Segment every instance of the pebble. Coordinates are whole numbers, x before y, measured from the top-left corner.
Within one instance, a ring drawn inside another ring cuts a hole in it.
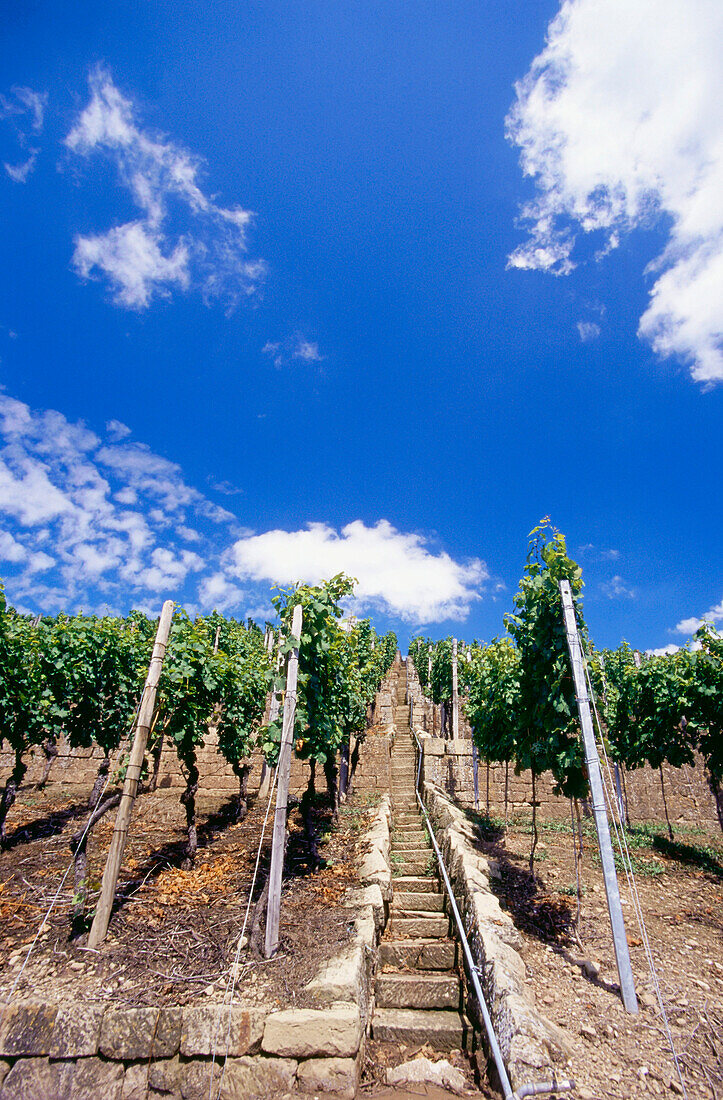
[[[638,1071],[638,1076],[641,1081],[645,1081],[649,1073],[649,1068],[646,1066],[641,1066]]]
[[[589,1089],[585,1086],[580,1086],[577,1090],[576,1094],[579,1100],[595,1100],[595,1094]]]
[[[594,1041],[597,1037],[597,1033],[595,1029],[591,1026],[583,1023],[580,1027],[580,1034],[584,1037],[592,1041]]]

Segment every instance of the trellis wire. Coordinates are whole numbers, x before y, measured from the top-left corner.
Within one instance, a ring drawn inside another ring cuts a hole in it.
[[[581,646],[583,657],[583,667],[597,727],[598,739],[605,765],[605,770],[601,769],[605,797],[611,816],[616,840],[622,861],[654,988],[683,1095],[687,1099],[685,1084],[677,1052],[675,1046],[652,952],[639,896],[620,808],[617,800],[613,795],[614,783],[589,670],[587,656]]]

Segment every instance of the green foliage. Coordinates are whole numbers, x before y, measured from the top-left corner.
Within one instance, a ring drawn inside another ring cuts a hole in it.
[[[448,702],[452,697],[452,668],[453,640],[450,636],[437,642],[433,649],[431,679],[431,689],[430,696],[435,703]]]
[[[42,701],[47,725],[56,735],[63,732],[72,747],[89,748],[95,741],[107,756],[119,745],[121,738],[129,732],[140,695],[152,647],[153,624],[136,613],[127,620],[117,618],[59,614],[55,620],[42,620],[39,627],[43,640],[40,656],[40,675],[43,681]]]
[[[416,637],[410,643],[408,653],[411,658],[417,673],[422,690],[429,695],[430,678],[429,677],[429,663],[430,649],[433,649],[433,644],[430,638]]]
[[[465,710],[471,726],[475,742],[483,759],[494,763],[514,760],[520,729],[519,703],[520,689],[520,654],[509,638],[504,637],[486,646],[473,647],[472,660],[468,665],[465,661],[465,680],[468,694]]]
[[[255,746],[260,725],[264,713],[269,661],[264,645],[262,632],[253,626],[249,628],[232,620],[222,620],[216,666],[220,685],[218,691],[219,704],[216,716],[216,724],[219,750],[233,767],[249,757]],[[209,619],[210,630],[215,640],[219,625],[212,615]]]
[[[0,615],[0,739],[7,740],[15,753],[21,755],[30,747],[39,743],[48,736],[48,725],[52,704],[43,673],[48,630],[42,623],[35,626],[29,618],[7,611],[3,597]]]
[[[531,532],[527,565],[514,601],[516,611],[504,619],[520,657],[519,732],[516,744],[516,765],[518,769],[532,769],[536,775],[550,769],[556,781],[557,790],[569,797],[581,797],[587,793],[583,752],[578,732],[577,711],[559,590],[559,581],[566,578],[570,582],[581,634],[585,636],[580,593],[583,585],[581,570],[567,554],[564,536],[545,519]]]
[[[181,609],[174,616],[158,689],[157,706],[165,731],[174,741],[179,757],[187,767],[195,766],[195,748],[203,741],[208,729],[208,725],[215,708],[221,704],[226,662],[220,653],[214,653],[215,630],[211,620],[200,618],[192,620]]]
[[[703,757],[712,780],[714,791],[718,791],[723,780],[723,637],[708,624],[703,624],[697,633],[696,637],[702,648],[692,655],[692,680],[688,690],[688,720],[697,732],[697,746]]]
[[[303,759],[309,759],[324,765],[335,760],[337,751],[353,732],[362,732],[366,723],[366,709],[393,660],[398,641],[392,632],[379,639],[367,620],[340,622],[343,612],[339,602],[352,594],[354,581],[342,574],[317,586],[297,585],[279,592],[272,600],[281,620],[280,652],[285,655],[299,642],[299,668],[295,736],[297,754]],[[266,728],[263,748],[269,758],[276,758],[281,735],[282,713],[277,721]],[[293,609],[299,603],[303,608],[303,621],[301,639],[291,637]],[[280,694],[284,687],[284,676],[271,677],[271,688]]]

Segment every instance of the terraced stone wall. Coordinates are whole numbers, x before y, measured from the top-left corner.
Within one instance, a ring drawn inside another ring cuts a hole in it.
[[[422,735],[425,757],[424,779],[438,786],[463,808],[475,809],[472,741],[462,738],[455,740]],[[702,762],[699,758],[695,767],[673,768],[664,764],[663,771],[667,809],[672,822],[699,825],[714,832],[719,831],[715,802],[706,781]],[[505,785],[507,785],[507,810],[510,817],[516,814],[532,814],[532,789],[531,774],[526,772],[516,775],[513,768],[498,764],[488,765],[480,760],[478,767],[478,793],[477,810],[501,818],[505,812]],[[624,779],[630,822],[666,821],[660,775],[657,770],[646,767],[625,773]],[[553,793],[553,780],[548,772],[536,780],[538,809],[542,818],[569,818],[569,802]]]

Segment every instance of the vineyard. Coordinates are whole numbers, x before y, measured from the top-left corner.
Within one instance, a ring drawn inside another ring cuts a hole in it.
[[[568,555],[563,536],[544,522],[531,535],[529,559],[503,633],[490,642],[414,637],[406,664],[399,661],[395,634],[378,635],[369,621],[343,617],[354,583],[342,574],[318,586],[296,585],[275,594],[276,624],[237,621],[215,613],[194,618],[167,603],[158,623],[135,611],[127,617],[19,615],[0,597],[0,719],[7,764],[0,801],[2,965],[0,984],[7,1015],[0,1022],[0,1097],[30,1094],[86,1094],[61,1085],[72,1058],[52,1053],[57,1026],[41,1006],[70,1000],[98,1006],[98,1026],[107,1007],[155,1014],[152,1039],[113,1057],[110,1046],[69,1046],[93,1087],[112,1079],[124,1095],[282,1095],[302,1083],[269,1086],[284,1057],[252,1037],[254,1012],[321,1011],[307,992],[327,963],[351,950],[348,898],[377,879],[359,879],[368,836],[379,835],[379,797],[390,792],[394,851],[395,781],[414,784],[413,739],[419,747],[419,788],[430,806],[447,797],[488,864],[491,895],[526,944],[520,951],[539,1005],[576,1034],[568,1065],[577,1063],[580,1097],[673,1093],[714,1098],[723,1088],[723,968],[720,964],[723,803],[723,639],[709,626],[700,627],[693,646],[664,657],[595,648],[584,625],[581,571]],[[624,844],[617,855],[627,933],[644,1022],[625,1017],[619,1000],[625,963],[609,949],[613,905],[591,788],[594,770],[581,728],[588,719],[600,750],[609,818]],[[149,1067],[161,1020],[199,1008],[244,1012],[249,1035],[229,1059],[247,1083],[234,1092],[223,1080],[231,1047],[181,1038],[169,1052],[181,1068],[167,1079]],[[347,1095],[379,1091],[388,1069],[430,1045],[404,1038],[378,1043],[372,1023],[364,1080],[305,1089]],[[474,1063],[458,1055],[466,1089],[494,1096],[501,1082],[479,1057]],[[693,822],[675,812],[676,773],[706,777],[692,796],[702,816]],[[652,821],[635,817],[635,783],[655,777],[661,811]],[[567,584],[586,681],[577,683],[570,630],[561,611]],[[384,878],[371,928],[379,935],[395,903]],[[31,1049],[13,1048],[14,1006],[35,1005],[21,1026]],[[693,964],[681,993],[671,952]],[[631,921],[634,909],[650,923],[640,939]],[[373,977],[376,943],[373,936],[364,955]],[[179,777],[179,799],[169,797],[170,773]],[[32,1084],[12,1090],[21,1068]],[[208,774],[234,776],[221,789]],[[580,1072],[580,1044],[591,1053]]]

